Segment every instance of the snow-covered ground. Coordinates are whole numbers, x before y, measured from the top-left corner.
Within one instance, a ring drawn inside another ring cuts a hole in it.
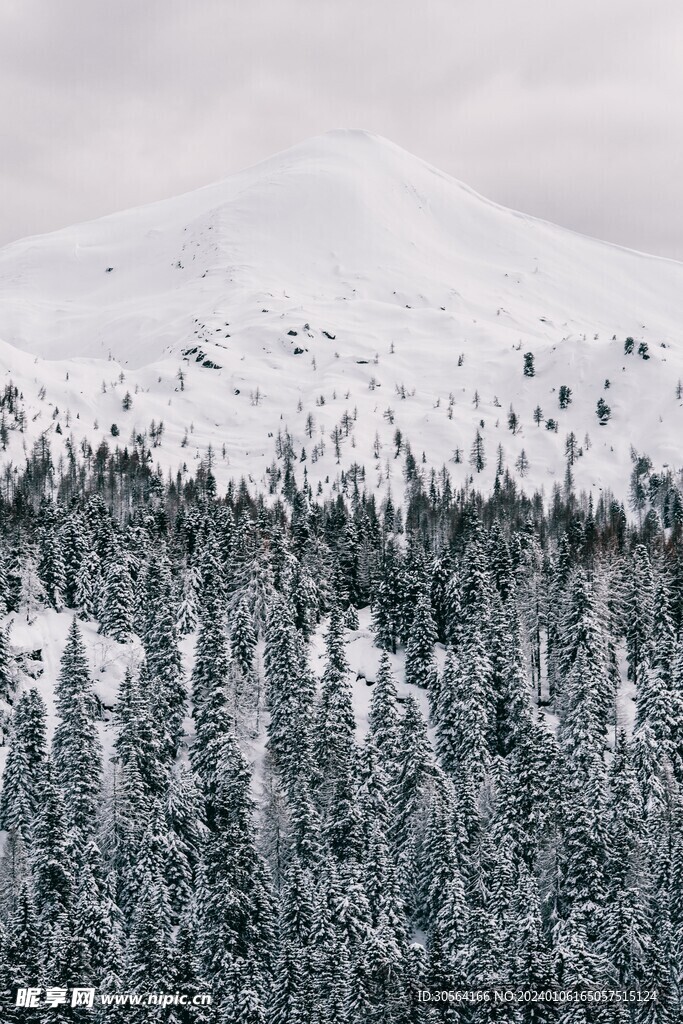
[[[66,610],[60,612],[44,607],[30,623],[25,613],[12,613],[0,619],[0,627],[8,630],[12,652],[15,659],[20,690],[36,687],[46,703],[48,734],[50,739],[56,723],[54,691],[60,668],[60,661],[74,613]],[[87,653],[94,691],[103,708],[103,719],[100,724],[100,738],[105,754],[105,762],[111,755],[114,736],[111,721],[111,711],[117,701],[119,687],[127,668],[138,669],[142,658],[142,650],[137,640],[123,645],[98,633],[98,623],[93,621],[81,621],[79,625]],[[0,744],[0,776],[3,769],[8,747]]]
[[[0,626],[9,629],[13,653],[18,658],[19,690],[37,686],[46,704],[48,739],[52,736],[56,723],[54,690],[59,672],[59,662],[73,616],[71,612],[45,609],[29,624],[24,615],[10,614],[0,621]],[[115,731],[111,713],[117,701],[118,689],[126,669],[137,670],[142,659],[142,649],[137,639],[128,644],[120,644],[98,633],[97,622],[80,622],[95,692],[103,707],[99,730],[106,766],[113,755]],[[368,732],[368,717],[372,692],[382,652],[375,646],[371,622],[371,609],[367,607],[358,611],[358,629],[345,631],[346,649],[358,741],[362,742]],[[252,737],[243,737],[243,750],[252,767],[254,792],[257,798],[261,797],[267,736],[268,712],[261,708],[258,720],[258,731]],[[619,650],[620,685],[617,712],[617,727],[632,735],[635,719],[635,686],[628,678],[624,647]],[[401,705],[409,693],[417,701],[427,723],[430,717],[427,691],[405,683],[405,651],[401,647],[396,654],[388,654],[397,685],[398,699]],[[316,678],[321,679],[325,666],[325,636],[328,623],[326,619],[317,626],[309,648],[309,664]],[[188,687],[194,663],[194,647],[196,635],[192,633],[182,638],[181,647],[184,678]],[[558,717],[545,706],[542,711],[545,724],[554,733],[558,727]],[[443,671],[445,652],[442,644],[436,644],[435,653],[438,670]],[[4,743],[0,745],[0,778],[4,769],[8,748]],[[263,641],[259,641],[256,660],[262,673]],[[188,716],[185,724],[186,736],[193,736],[193,724]],[[428,731],[431,741],[435,742],[435,728],[431,724]],[[614,734],[610,732],[607,743],[612,744]],[[40,653],[38,661],[31,657]]]
[[[33,621],[28,622],[25,614],[10,614],[0,619],[0,627],[8,629],[13,654],[17,661],[19,690],[36,687],[46,703],[48,739],[52,737],[56,722],[54,691],[73,613],[43,608]],[[144,655],[137,639],[123,645],[99,633],[97,621],[79,622],[88,659],[94,691],[102,706],[102,719],[99,730],[106,765],[112,756],[115,733],[111,713],[117,701],[119,687],[127,668],[136,672]],[[370,607],[359,610],[359,629],[346,632],[346,652],[352,689],[358,741],[367,734],[370,700],[382,652],[374,644]],[[260,783],[266,740],[267,711],[260,712],[258,734],[244,740],[244,751],[254,768],[256,789]],[[409,692],[418,700],[426,720],[429,713],[427,692],[404,683],[404,650],[396,655],[390,655],[400,702]],[[326,619],[317,628],[311,640],[309,655],[311,669],[318,679],[322,676],[325,666],[325,636],[327,625]],[[184,678],[188,686],[193,667],[196,635],[192,633],[182,638],[181,649]],[[3,770],[8,748],[0,743],[0,778]],[[444,652],[440,643],[436,650],[438,666],[443,667]],[[263,641],[257,648],[257,660],[262,663]],[[188,717],[185,729],[192,736],[193,725]]]
[[[656,467],[682,465],[678,442],[683,416],[675,385],[683,373],[683,265],[608,245],[496,205],[383,139],[362,132],[338,131],[315,138],[213,186],[173,199],[12,244],[0,250],[0,387],[12,379],[24,396],[26,432],[11,431],[7,459],[19,464],[37,436],[46,433],[57,457],[70,436],[122,446],[161,421],[165,430],[153,454],[165,470],[193,469],[211,445],[219,484],[241,474],[263,484],[278,431],[288,430],[312,482],[328,490],[344,467],[365,464],[369,488],[401,485],[402,459],[394,459],[397,428],[428,467],[447,463],[457,485],[473,473],[468,458],[477,428],[482,432],[487,464],[474,483],[484,490],[493,484],[499,443],[511,473],[523,449],[529,462],[524,487],[550,489],[565,476],[565,437],[572,431],[583,454],[573,468],[576,487],[626,496],[632,447],[651,456]],[[558,422],[557,433],[533,422],[535,407]],[[601,427],[594,408],[602,396],[613,413]],[[573,404],[559,410],[559,386],[572,388]],[[523,353],[534,353],[535,377],[523,376]],[[511,405],[522,427],[514,437],[507,425]],[[339,463],[330,434],[341,426]],[[624,355],[625,337],[635,338],[635,353]],[[647,361],[636,353],[641,340],[650,346]],[[133,405],[121,408],[127,391]],[[459,448],[463,462],[450,461]]]

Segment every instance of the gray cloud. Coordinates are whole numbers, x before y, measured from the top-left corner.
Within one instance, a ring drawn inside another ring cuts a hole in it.
[[[674,0],[645,4],[640,0],[576,0],[570,5],[549,5],[546,0],[428,0],[416,5],[387,0],[199,0],[5,0],[0,10],[0,186],[4,200],[0,214],[0,242],[178,193],[211,182],[301,140],[334,127],[361,127],[382,134],[498,201],[618,243],[683,259],[683,222],[679,181],[683,179],[683,8]]]

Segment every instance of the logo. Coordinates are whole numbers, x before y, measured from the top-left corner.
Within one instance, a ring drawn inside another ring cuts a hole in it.
[[[95,998],[95,988],[76,987],[70,990],[66,988],[50,987],[45,989],[36,987],[18,988],[16,995],[15,1006],[29,1009],[38,1008],[56,1008],[67,1004],[68,997],[71,996],[70,1003],[71,1007],[93,1007]]]

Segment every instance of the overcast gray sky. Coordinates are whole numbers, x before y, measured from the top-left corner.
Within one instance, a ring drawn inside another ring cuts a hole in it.
[[[683,259],[683,4],[678,0],[576,0],[562,5],[541,0],[169,0],[0,0],[0,243],[182,192],[218,179],[305,138],[338,127],[364,128],[385,136],[499,202],[624,245]]]

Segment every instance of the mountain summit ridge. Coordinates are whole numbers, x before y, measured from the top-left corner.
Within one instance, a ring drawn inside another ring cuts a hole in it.
[[[651,257],[591,239],[495,204],[381,137],[357,130],[338,130],[310,139],[217,183],[177,197],[13,243],[0,250],[0,337],[19,347],[50,357],[114,353],[132,365],[159,357],[167,345],[184,341],[183,314],[204,314],[207,305],[290,289],[303,304],[322,293],[330,300],[347,290],[369,300],[392,303],[394,293],[423,293],[425,304],[447,305],[452,294],[482,316],[480,294],[490,298],[494,314],[511,301],[519,308],[521,324],[527,330],[540,319],[574,321],[585,329],[615,327],[633,332],[677,292],[676,311],[683,318],[683,264]],[[529,292],[519,304],[519,287],[509,288],[510,275],[543,274],[542,284],[526,281]],[[157,306],[164,295],[178,330],[158,324]],[[593,281],[576,287],[593,269]],[[122,316],[128,339],[119,336]],[[181,292],[181,304],[167,298]]]

